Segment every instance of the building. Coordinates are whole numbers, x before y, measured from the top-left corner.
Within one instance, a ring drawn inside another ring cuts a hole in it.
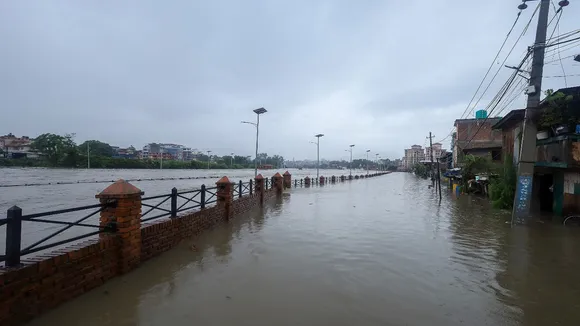
[[[498,117],[488,118],[484,115],[478,118],[472,119],[456,119],[454,125],[456,129],[456,134],[453,140],[454,145],[453,152],[453,160],[455,168],[461,164],[462,155],[471,155],[487,157],[492,161],[501,162],[502,158],[502,132],[491,128],[502,119]]]
[[[410,170],[413,166],[414,165],[424,160],[425,158],[425,152],[421,145],[414,145],[409,149],[405,149],[405,155],[403,159],[403,166],[405,170]]]
[[[539,113],[535,117],[538,129],[536,144],[532,190],[531,211],[536,213],[540,212],[563,217],[580,214],[580,123],[580,86],[560,89],[540,102]],[[525,110],[513,110],[493,126],[496,130],[501,131],[503,135],[504,155],[513,154],[515,164],[519,161],[521,146],[521,139]]]
[[[141,159],[158,159],[161,157],[161,153],[163,153],[163,159],[174,160],[188,161],[196,159],[201,153],[194,149],[189,148],[182,145],[169,143],[149,143],[142,148],[141,155]]]
[[[17,137],[10,133],[0,137],[0,148],[2,152],[2,156],[6,158],[21,158],[25,157],[30,158],[38,158],[38,153],[31,148],[33,140],[27,136]]]
[[[131,146],[127,148],[121,148],[117,146],[112,146],[113,152],[113,158],[119,158],[136,159],[140,157],[140,151],[136,150],[133,146]]]
[[[437,159],[442,157],[442,155],[447,151],[444,149],[442,149],[442,144],[440,143],[434,143],[433,145],[432,143],[433,156],[433,160],[437,162]],[[426,147],[425,150],[425,160],[430,161],[431,159],[431,147]]]

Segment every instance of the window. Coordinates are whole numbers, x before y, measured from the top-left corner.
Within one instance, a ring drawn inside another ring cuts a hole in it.
[[[501,154],[502,154],[501,150],[492,150],[491,152],[492,160],[495,161],[501,161]]]

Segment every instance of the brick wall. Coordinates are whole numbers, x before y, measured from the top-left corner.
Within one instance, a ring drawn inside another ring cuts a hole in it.
[[[100,241],[95,239],[23,261],[23,266],[10,269],[0,269],[0,325],[14,325],[21,324],[42,313],[76,297],[102,284],[118,274],[116,241]]]
[[[23,261],[23,266],[16,268],[0,268],[0,326],[20,325],[38,315],[78,296],[102,284],[108,280],[127,270],[122,266],[127,258],[133,260],[132,256],[127,257],[126,248],[121,248],[127,240],[140,239],[140,258],[137,262],[143,262],[172,248],[184,239],[190,238],[227,220],[226,208],[219,205],[198,211],[187,213],[176,218],[159,220],[141,225],[140,237],[123,238],[105,234],[98,239],[88,241]],[[231,207],[233,217],[248,211],[261,204],[259,194],[255,193],[251,196],[247,195],[241,198],[234,198]],[[264,192],[264,199],[277,196],[274,188]]]
[[[492,126],[499,121],[499,118],[490,118],[486,120],[482,119],[470,119],[456,120],[455,124],[457,128],[457,141],[469,141],[473,136],[473,141],[502,141],[502,134],[500,130],[492,130]]]

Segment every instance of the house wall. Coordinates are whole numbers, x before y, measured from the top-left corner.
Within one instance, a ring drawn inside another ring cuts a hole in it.
[[[580,171],[569,171],[564,173],[564,191],[562,212],[563,216],[566,216],[574,214],[580,214]]]

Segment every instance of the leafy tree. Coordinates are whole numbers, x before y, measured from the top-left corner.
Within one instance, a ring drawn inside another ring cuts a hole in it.
[[[426,179],[429,177],[429,172],[427,168],[424,164],[418,163],[414,165],[413,165],[412,169],[411,169],[414,174],[419,177]]]
[[[89,146],[90,153],[91,157],[94,156],[99,156],[112,157],[114,153],[113,148],[107,143],[102,142],[97,140],[88,140],[78,146],[79,153],[86,154],[87,152],[87,146]]]
[[[499,177],[491,180],[489,190],[490,188],[490,198],[494,207],[500,209],[508,209],[512,208],[516,190],[517,172],[513,162],[513,158],[509,155],[507,155],[504,160],[503,169],[500,170]]]
[[[31,147],[41,153],[52,166],[56,166],[68,155],[74,154],[76,151],[76,147],[73,140],[73,136],[68,134],[64,136],[49,133],[45,133],[35,138]]]

